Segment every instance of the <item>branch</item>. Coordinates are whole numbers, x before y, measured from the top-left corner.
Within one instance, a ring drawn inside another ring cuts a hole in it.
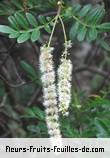
[[[83,71],[89,71],[93,73],[95,73],[104,77],[104,78],[107,78],[108,81],[110,79],[110,76],[108,75],[108,73],[106,73],[105,71],[100,70],[94,67],[82,66],[81,67],[75,69],[75,71],[76,73],[79,73]],[[108,77],[108,78],[107,77]]]

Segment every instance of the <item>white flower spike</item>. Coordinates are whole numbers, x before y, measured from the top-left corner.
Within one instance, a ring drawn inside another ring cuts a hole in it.
[[[66,57],[68,52],[67,50],[72,46],[71,41],[68,41],[64,44],[65,48],[65,52],[64,50],[63,55],[61,59],[61,63],[58,69],[57,76],[58,74],[58,85],[57,83],[58,90],[58,94],[59,104],[58,102],[59,108],[59,112],[61,112],[64,116],[68,116],[69,112],[69,107],[71,100],[71,88],[72,72],[72,65],[71,60],[64,58]]]
[[[57,102],[57,98],[55,82],[55,74],[53,64],[52,57],[53,47],[46,47],[45,45],[41,47],[40,64],[40,68],[42,75],[41,79],[43,84],[43,94],[45,110],[46,116],[46,120],[48,131],[49,134],[51,138],[61,138],[60,128],[59,121],[58,111]]]

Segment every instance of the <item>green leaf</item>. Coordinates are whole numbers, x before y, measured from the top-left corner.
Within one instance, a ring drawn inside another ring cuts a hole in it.
[[[85,5],[80,11],[78,15],[81,17],[87,16],[86,15],[90,10],[92,7],[92,5],[90,4],[86,5]]]
[[[8,26],[4,25],[0,25],[0,31],[1,33],[5,33],[9,34],[17,31],[15,31],[15,30]]]
[[[32,118],[36,118],[42,121],[46,120],[45,119],[45,115],[43,111],[39,108],[38,107],[34,107],[32,108],[27,108],[25,113],[23,117]]]
[[[95,124],[98,132],[97,137],[100,138],[106,138],[110,136],[110,132],[109,128],[103,120],[96,118],[95,120]]]
[[[33,42],[37,41],[40,37],[40,30],[39,29],[36,29],[32,32],[31,37],[31,41]]]
[[[74,14],[78,12],[81,8],[81,5],[77,3],[78,4],[73,5],[72,8],[72,13]]]
[[[23,117],[28,118],[36,118],[36,116],[33,110],[29,108],[27,108],[25,113]]]
[[[44,16],[40,15],[38,18],[38,19],[41,24],[45,24],[46,22],[46,18]]]
[[[25,17],[20,13],[16,13],[15,16],[16,19],[20,27],[24,28],[25,29],[29,28],[27,27],[29,26],[27,21]]]
[[[97,15],[95,20],[95,24],[99,24],[102,20],[105,14],[105,9],[102,7],[104,6],[102,6],[99,11],[98,15]]]
[[[104,10],[102,6],[97,6],[91,10],[86,17],[85,20],[87,23],[95,25],[101,20],[104,14],[101,13],[104,13]]]
[[[31,13],[26,13],[26,16],[30,24],[35,27],[38,26],[37,20],[35,18]]]
[[[73,13],[73,8],[72,7],[68,7],[65,11],[64,17],[67,19],[72,17]]]
[[[49,24],[51,25],[49,26],[53,26],[54,24],[54,22],[52,20]]]
[[[64,118],[60,120],[61,122],[61,129],[65,137],[73,137],[71,138],[75,137],[78,137],[78,131],[72,127],[70,121],[68,119],[64,119]]]
[[[38,128],[38,124],[37,126],[35,125],[31,125],[33,124],[27,126],[27,130],[32,133],[36,133],[40,134],[40,130]],[[22,118],[29,118],[29,117],[24,115]]]
[[[49,25],[47,23],[44,27],[45,30],[50,34],[51,33],[51,29]]]
[[[87,29],[85,26],[80,26],[80,27],[77,38],[79,40],[77,41],[81,41],[80,42],[84,40],[86,35]]]
[[[100,44],[102,48],[104,48],[106,51],[110,51],[110,44],[102,39],[98,39],[97,41],[99,45]]]
[[[77,34],[79,27],[79,23],[77,22],[74,24],[73,25],[71,28],[69,33],[70,37],[71,40],[75,40],[74,39]]]
[[[41,74],[39,72],[35,71],[33,67],[29,64],[24,61],[21,61],[20,63],[22,67],[26,72],[28,76],[31,80],[36,80],[35,83],[40,86],[42,85],[40,78]]]
[[[90,104],[91,107],[95,107],[99,106],[104,107],[109,107],[110,105],[110,100],[99,97],[98,97],[93,100],[91,99],[88,104]]]
[[[109,44],[105,41],[102,42],[101,40],[101,45],[106,51],[110,51],[110,44]]]
[[[30,33],[29,32],[25,32],[23,33],[18,37],[17,41],[18,43],[22,43],[26,41],[30,38]]]
[[[42,134],[47,134],[47,129],[46,124],[40,121],[39,122],[36,127],[35,123],[34,125],[32,124],[27,126],[27,130],[31,132],[32,133],[33,133],[37,134],[38,138],[40,136],[42,136]],[[46,136],[45,135],[45,137],[46,137]]]
[[[11,0],[11,3],[16,7],[19,9],[23,9],[22,5],[19,0],[14,1],[16,0]]]
[[[105,11],[103,7],[104,6],[100,6],[96,7],[95,12],[93,8],[93,12],[94,11],[91,17],[91,22],[94,26],[95,25],[101,22],[102,18],[104,17]]]
[[[34,112],[38,119],[43,120],[45,120],[45,115],[43,111],[39,108],[38,107],[34,107],[32,108]]]
[[[16,33],[11,33],[9,36],[9,38],[16,38],[21,34],[18,32],[14,32]]]
[[[14,16],[9,16],[8,19],[11,25],[14,29],[18,30],[18,27],[17,22]]]
[[[110,23],[104,23],[97,26],[98,27],[100,31],[110,31]]]
[[[35,79],[37,76],[35,71],[33,67],[24,61],[21,61],[20,63],[22,67],[32,79]]]
[[[96,28],[92,28],[89,30],[88,37],[89,41],[92,41],[96,39],[98,34],[98,30],[97,32]]]
[[[51,21],[53,19],[50,17],[46,17],[47,21]]]

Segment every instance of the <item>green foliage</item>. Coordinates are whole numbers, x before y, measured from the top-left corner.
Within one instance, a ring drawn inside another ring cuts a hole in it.
[[[109,122],[110,118],[110,100],[97,96],[96,98],[92,99],[88,99],[84,104],[79,106],[74,102],[77,102],[78,98],[77,99],[75,94],[73,97],[73,101],[71,104],[70,112],[69,116],[64,118],[65,117],[60,116],[60,119],[61,129],[63,137],[72,138],[88,138],[90,137],[103,138],[101,137],[106,138],[110,137],[110,126]],[[28,108],[26,111],[26,112],[23,117],[25,118],[34,119],[34,118],[40,120],[40,121],[37,126],[36,124],[35,124],[27,126],[27,129],[32,132],[31,133],[32,136],[38,136],[38,130],[43,132],[39,133],[39,136],[43,137],[45,134],[45,137],[48,137],[46,124],[45,122],[45,118],[44,111],[40,109],[33,106],[32,108]]]
[[[28,8],[28,12],[24,11],[23,5],[21,0],[12,0],[8,1],[4,1],[0,3],[0,15],[8,15],[8,19],[9,25],[0,25],[0,33],[6,33],[11,39],[16,38],[18,43],[22,43],[28,40],[34,42],[38,40],[42,37],[42,33],[50,34],[55,20],[54,16],[43,15],[47,10],[51,11],[56,11],[56,0],[49,0],[45,2],[45,7],[41,7],[44,5],[44,0],[29,0],[27,8]],[[100,97],[86,99],[82,102],[80,96],[74,93],[70,109],[70,113],[69,118],[64,118],[60,116],[61,129],[63,137],[94,137],[98,138],[102,137],[107,138],[105,137],[110,137],[110,122],[109,124],[110,116],[110,100],[104,96]],[[65,0],[64,8],[62,6],[61,17],[65,23],[69,24],[69,35],[72,41],[76,41],[81,42],[85,40],[89,42],[96,40],[97,43],[107,51],[110,51],[109,41],[108,43],[103,37],[103,33],[110,31],[110,22],[103,22],[104,17],[106,13],[105,12],[104,6],[97,5],[95,7],[89,4],[84,6],[78,4],[74,4],[72,7],[67,0]],[[25,123],[26,120],[26,129],[28,137],[48,137],[44,111],[41,107],[41,105],[36,105],[26,108],[28,107],[23,108],[25,109],[21,117]],[[32,66],[25,62],[21,60],[21,67],[26,74],[28,79],[32,80],[34,85],[29,86],[25,87],[19,92],[17,90],[17,94],[20,93],[19,96],[20,100],[22,98],[24,104],[28,99],[29,93],[33,93],[32,87],[33,88],[37,87],[38,88],[42,86],[40,79],[40,74]],[[0,88],[1,88],[0,92],[1,102],[5,92],[5,87],[1,81],[0,84]]]
[[[15,13],[16,12],[24,12],[23,3],[23,1],[21,0],[15,0],[17,1],[13,0],[9,0],[11,1],[6,1],[0,2],[0,15],[11,15]],[[46,2],[45,1],[45,7],[42,7],[42,6],[44,3],[44,1],[42,0],[28,0],[28,2],[27,6],[28,10],[33,11],[31,12],[36,13],[36,9],[39,13],[39,11],[44,11],[49,8],[50,8],[54,5],[56,4],[54,3],[50,3],[52,2],[51,0]]]
[[[17,13],[13,16],[9,16],[8,21],[9,19],[10,26],[0,25],[0,32],[9,34],[9,38],[17,38],[17,42],[20,43],[22,43],[30,39],[31,39],[32,42],[34,42],[40,38],[40,32],[41,32],[40,30],[44,28],[46,32],[51,33],[51,30],[49,25],[52,25],[52,21],[51,17],[49,22],[44,16],[41,16],[37,19],[39,20],[35,19],[35,17],[30,13],[26,13],[26,15],[21,13]]]
[[[37,20],[35,18],[31,13],[26,13],[27,21],[28,19],[29,24],[35,27],[38,26]]]
[[[8,26],[0,25],[0,32],[10,34],[12,34],[16,32],[15,30]]]
[[[22,61],[20,62],[21,66],[27,74],[27,75],[32,81],[36,81],[34,82],[40,86],[42,85],[40,79],[41,74],[39,72],[35,71],[33,67],[29,64],[24,61]]]
[[[103,17],[104,19],[105,11],[104,6],[101,6],[99,5],[95,7],[89,4],[82,7],[82,6],[78,4],[75,4],[71,7],[67,5],[65,9],[63,9],[61,15],[64,21],[68,20],[68,23],[71,19],[72,25],[70,29],[70,37],[73,42],[76,38],[79,42],[86,40],[90,42],[98,39],[103,32],[109,32],[110,30],[110,22],[102,23]],[[9,34],[9,38],[17,38],[17,41],[18,43],[22,43],[28,40],[30,40],[33,42],[34,42],[40,39],[41,35],[41,30],[44,29],[47,33],[51,33],[51,26],[53,26],[54,18],[50,17],[43,16],[41,15],[36,18],[31,12],[24,13],[19,11],[20,12],[17,12],[13,15],[9,16],[8,18],[10,25],[11,26],[8,26],[0,25],[0,32]],[[16,6],[17,8],[21,9],[21,3],[17,3]],[[28,3],[28,5],[32,5],[34,3],[33,1]],[[102,46],[104,49],[105,47],[107,48],[103,43]],[[15,5],[13,1],[12,0],[12,5]],[[50,4],[52,3],[50,2],[49,2]]]
[[[85,99],[83,96],[84,100],[85,101],[81,101],[82,94],[81,96],[78,94],[74,92],[72,98],[72,102],[70,108],[70,112],[69,116],[64,118],[65,117],[60,116],[60,120],[62,135],[63,137],[74,138],[89,138],[93,137],[100,138],[109,138],[110,136],[110,122],[109,124],[110,116],[110,99],[107,99],[108,94],[109,96],[110,91],[109,89],[106,93],[104,89],[103,95],[102,93],[101,96],[95,96],[94,94],[94,97]],[[35,104],[30,107],[25,106],[24,109],[23,113],[20,118],[21,119],[25,122],[28,122],[25,126],[27,134],[26,137],[48,137],[48,134],[45,119],[45,113],[43,107],[41,109],[41,105]],[[21,65],[22,67],[30,79],[35,79],[36,77],[40,78],[32,66],[31,66],[27,63],[23,61],[22,60]],[[27,89],[26,87],[24,88],[23,86],[23,91],[20,90],[20,94],[23,98],[24,101],[28,100],[29,93],[32,91],[32,84],[31,86],[27,85]],[[4,87],[3,83],[0,82],[0,88],[1,86],[0,94],[1,99],[4,95]],[[35,81],[34,87],[36,86],[36,82],[40,87],[39,82]]]
[[[22,118],[32,120],[32,119],[34,120],[35,118],[36,122],[35,124],[33,123],[32,125],[32,123],[27,126],[28,134],[29,132],[29,138],[30,136],[33,137],[37,137],[35,136],[40,137],[48,137],[46,124],[45,123],[45,115],[44,111],[39,108],[35,106],[31,107],[33,108],[27,108],[25,111],[24,116],[23,114]]]
[[[97,130],[97,137],[100,138],[106,138],[110,137],[110,126],[108,121],[110,120],[99,119],[97,118],[95,119],[95,123]]]
[[[108,42],[103,39],[97,39],[97,44],[98,44],[104,49],[107,51],[110,51],[110,47],[109,42]]]
[[[77,35],[78,42],[79,41],[83,41],[85,39],[89,41],[91,41],[95,40],[102,29],[102,28],[104,24],[99,25],[102,20],[105,14],[105,10],[104,10],[103,6],[96,6],[94,9],[90,4],[88,5],[84,5],[86,6],[82,7],[79,5],[74,6],[70,8],[69,9],[71,13],[68,14],[75,20],[73,21],[75,21],[72,26],[70,30],[70,36],[73,41]],[[109,27],[108,32],[110,29]]]
[[[30,118],[37,118],[38,120],[45,121],[45,114],[44,113],[40,108],[33,106],[33,108],[29,109],[31,108],[27,108],[25,113],[24,116],[21,117]]]

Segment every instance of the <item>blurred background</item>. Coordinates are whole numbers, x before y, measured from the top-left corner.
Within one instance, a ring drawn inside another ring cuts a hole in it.
[[[17,44],[16,40],[12,39],[9,39],[7,35],[0,33],[0,137],[48,137],[47,130],[45,122],[45,117],[44,108],[42,104],[42,85],[40,80],[39,63],[40,46],[46,42],[49,38],[49,34],[44,31],[40,40],[34,43],[29,41],[22,44]],[[110,137],[110,49],[109,45],[105,45],[106,49],[104,49],[99,45],[95,42],[89,43],[85,41],[83,42],[74,41],[72,48],[70,50],[70,57],[72,61],[73,65],[72,88],[72,101],[70,107],[70,114],[67,118],[60,116],[60,120],[62,135],[64,137],[93,137],[97,138],[102,137]],[[20,10],[21,8],[26,7],[23,0],[19,1],[22,6],[20,6],[17,0],[0,0],[0,24],[8,24],[8,16],[13,14],[16,10]],[[55,48],[54,56],[55,68],[56,70],[58,67],[59,61],[61,54],[63,50],[63,46],[64,40],[61,25],[58,24],[56,28],[54,36],[52,40],[52,44]],[[95,6],[99,4],[100,5],[105,5],[106,15],[104,21],[110,21],[110,0],[66,0],[63,2],[71,4],[78,3],[84,5],[89,3]],[[37,6],[39,8],[34,10],[34,14],[36,14],[36,17],[41,14],[46,15],[52,15],[56,14],[56,10],[53,6],[51,1],[36,0]],[[110,34],[105,32],[104,36],[105,40],[109,43],[110,39]],[[70,27],[70,23],[66,23],[65,26],[68,35]],[[12,3],[12,7],[10,7],[10,3]]]

